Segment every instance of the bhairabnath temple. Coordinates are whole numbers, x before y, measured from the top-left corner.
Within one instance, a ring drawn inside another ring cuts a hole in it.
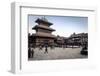
[[[50,22],[44,17],[40,18],[42,19],[38,18],[35,22],[38,24],[36,25],[32,28],[32,29],[36,31],[35,35],[34,33],[33,35],[33,39],[32,39],[35,46],[44,45],[45,43],[50,44],[54,44],[54,40],[56,36],[51,33],[56,30],[50,27],[50,26],[54,24]]]

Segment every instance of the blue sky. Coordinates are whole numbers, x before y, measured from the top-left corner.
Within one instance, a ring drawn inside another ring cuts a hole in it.
[[[53,23],[53,25],[49,26],[52,28],[56,30],[57,31],[55,31],[51,34],[58,35],[68,37],[69,36],[73,33],[75,32],[76,33],[84,33],[82,32],[87,33],[88,31],[88,18],[86,17],[82,17],[68,16],[46,16],[45,17],[48,21]],[[29,29],[29,33],[32,33],[30,34],[35,33],[35,30],[32,30],[32,26],[33,27],[38,23],[35,23],[35,21],[37,18],[41,18],[45,16],[43,16],[34,15],[30,15],[28,16],[29,22],[28,21],[29,25],[28,23]]]

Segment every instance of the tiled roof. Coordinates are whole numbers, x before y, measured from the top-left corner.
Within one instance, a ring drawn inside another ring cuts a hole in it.
[[[39,23],[37,22],[41,23],[40,22],[46,23],[50,25],[52,25],[54,24],[50,22],[45,18],[41,18],[43,19],[38,18],[35,22]]]
[[[31,29],[35,29],[39,28],[46,29],[51,31],[55,31],[55,30],[49,27],[40,25],[37,25]]]
[[[81,37],[82,36],[87,37],[88,35],[88,33],[81,33],[77,34],[72,34],[71,37]]]

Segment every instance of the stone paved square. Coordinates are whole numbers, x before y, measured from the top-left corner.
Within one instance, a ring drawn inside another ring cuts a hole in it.
[[[82,48],[81,47],[79,48],[59,48],[57,47],[53,49],[49,48],[48,49],[48,53],[43,53],[45,52],[45,48],[44,48],[41,50],[38,49],[40,48],[35,48],[34,51],[34,57],[33,58],[29,58],[29,61],[38,60],[49,60],[62,59],[75,59],[84,58],[88,58],[88,56],[81,55],[80,52]]]

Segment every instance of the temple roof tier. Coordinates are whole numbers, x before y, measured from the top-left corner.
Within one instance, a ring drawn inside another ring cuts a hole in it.
[[[49,22],[45,19],[41,19],[39,18],[34,22],[39,23],[44,23],[49,25],[53,25],[53,23]]]
[[[36,29],[40,28],[52,31],[54,31],[56,30],[49,27],[38,25],[36,25],[36,26],[31,29]]]
[[[37,34],[32,34],[32,36],[43,37],[53,38],[57,38],[56,37],[55,35],[47,34],[35,33]]]

